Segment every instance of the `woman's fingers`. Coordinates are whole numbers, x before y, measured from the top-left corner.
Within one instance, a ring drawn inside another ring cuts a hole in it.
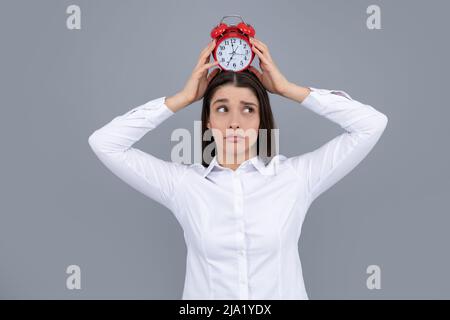
[[[250,39],[253,46],[257,48],[261,54],[262,54],[268,59],[266,60],[271,60],[271,57],[269,51],[268,46],[261,41],[255,38],[253,38],[251,37]]]
[[[209,69],[210,68],[219,64],[219,62],[218,61],[215,61],[211,62],[201,66],[199,70],[199,72],[203,74],[204,71]]]
[[[267,44],[266,46],[262,41],[261,41],[255,38],[250,37],[250,42],[255,45],[259,47],[260,47],[261,51],[268,50]]]
[[[257,45],[261,47],[263,52],[265,50],[268,51],[268,46],[258,39],[254,38],[253,38],[256,44]]]
[[[217,60],[214,61],[209,63],[205,65],[206,69],[210,69],[208,68],[215,66],[219,64],[219,61],[215,61]]]
[[[215,39],[213,39],[213,40],[209,42],[207,46],[202,50],[200,54],[200,58],[204,56],[204,55],[208,53],[206,52],[211,52],[215,45]]]
[[[198,67],[208,62],[209,60],[210,55],[214,48],[216,43],[216,39],[213,39],[202,51],[199,57],[199,60],[197,66]]]
[[[263,54],[256,46],[252,46],[252,50],[255,51],[255,52],[258,56],[261,62],[262,61],[264,63],[268,64],[269,62]]]

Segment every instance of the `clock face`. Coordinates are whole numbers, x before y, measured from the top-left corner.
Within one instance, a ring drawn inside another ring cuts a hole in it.
[[[235,71],[239,71],[246,68],[251,62],[252,55],[252,51],[250,46],[247,41],[240,38],[233,37],[222,40],[218,45],[216,52],[216,58],[219,63],[223,69],[228,70]]]

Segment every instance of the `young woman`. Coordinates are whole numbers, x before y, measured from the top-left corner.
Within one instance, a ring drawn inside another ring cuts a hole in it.
[[[276,66],[266,45],[258,39],[252,38],[252,50],[258,55],[261,72],[252,66],[246,73],[214,70],[207,76],[209,69],[218,63],[208,61],[216,41],[211,42],[201,53],[197,64],[184,88],[173,96],[157,98],[139,106],[116,118],[91,134],[89,144],[99,159],[116,175],[135,189],[168,208],[176,217],[183,229],[187,248],[187,261],[185,283],[182,299],[309,299],[304,284],[298,249],[298,242],[306,212],[314,200],[358,165],[378,141],[387,124],[387,116],[368,105],[354,100],[344,91],[299,86],[287,80]],[[267,91],[285,97],[341,126],[345,131],[313,151],[289,158],[280,154],[272,155],[275,148],[270,137],[275,127]],[[202,150],[207,151],[213,144],[215,149],[202,159],[202,163],[188,164],[163,160],[133,147],[143,136],[180,110],[203,97],[202,132],[212,132],[211,141],[202,141]],[[267,142],[260,149],[259,140]],[[265,140],[259,132],[267,132]]]

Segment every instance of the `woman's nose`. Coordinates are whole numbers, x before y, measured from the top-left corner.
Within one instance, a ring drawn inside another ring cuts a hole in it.
[[[239,116],[237,114],[233,114],[231,118],[230,125],[229,123],[229,128],[235,129],[239,128]]]

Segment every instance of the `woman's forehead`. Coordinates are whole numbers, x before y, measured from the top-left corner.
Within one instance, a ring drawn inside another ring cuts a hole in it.
[[[240,101],[245,101],[254,103],[258,105],[258,100],[256,96],[251,89],[247,88],[230,86],[225,86],[218,89],[215,93],[211,101],[212,104],[217,100],[223,101],[227,100],[232,103],[240,103]]]

